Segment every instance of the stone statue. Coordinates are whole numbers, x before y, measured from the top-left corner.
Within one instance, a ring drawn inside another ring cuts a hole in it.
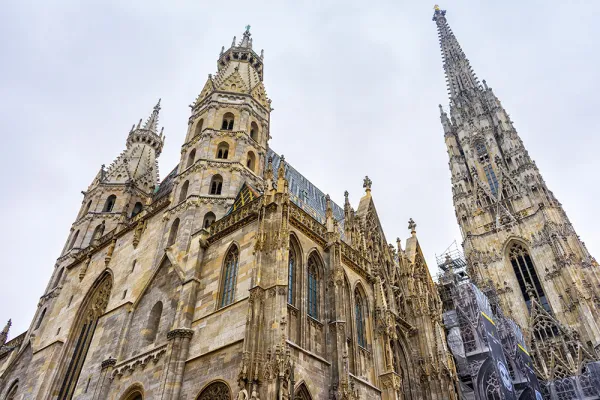
[[[249,398],[247,390],[246,390],[244,381],[241,379],[240,378],[239,385],[239,391],[237,395],[236,400],[249,400]]]

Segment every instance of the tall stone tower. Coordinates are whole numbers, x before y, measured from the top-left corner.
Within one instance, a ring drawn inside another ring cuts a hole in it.
[[[586,351],[600,350],[600,271],[597,263],[580,240],[560,203],[549,189],[525,147],[506,111],[484,79],[481,85],[448,24],[445,11],[436,6],[432,21],[437,25],[450,100],[450,117],[440,106],[441,118],[449,158],[454,206],[472,279],[480,285],[491,285],[498,294],[501,306],[529,335],[531,339],[539,344],[555,333],[573,334]],[[548,334],[540,333],[540,327],[553,325]]]

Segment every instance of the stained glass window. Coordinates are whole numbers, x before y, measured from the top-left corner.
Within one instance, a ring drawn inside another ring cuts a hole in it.
[[[531,302],[530,293],[534,294],[538,301],[546,311],[551,311],[541,283],[538,277],[529,253],[521,244],[516,243],[512,245],[509,254],[510,260],[512,265],[521,291],[529,309],[531,306]]]
[[[295,280],[294,278],[296,266],[296,259],[294,250],[292,249],[290,244],[289,258],[288,265],[288,303],[294,305],[294,290]]]
[[[319,292],[318,270],[317,263],[314,257],[310,257],[308,265],[308,315],[318,320],[318,290]]]
[[[221,295],[220,307],[226,306],[232,303],[234,299],[235,285],[236,285],[238,268],[239,258],[238,249],[234,246],[229,251],[225,259],[225,264]]]
[[[366,347],[366,340],[365,329],[364,306],[362,298],[358,290],[355,290],[355,315],[358,345],[362,347]]]
[[[488,183],[493,194],[497,195],[499,185],[494,171],[491,165],[484,165],[484,169]]]

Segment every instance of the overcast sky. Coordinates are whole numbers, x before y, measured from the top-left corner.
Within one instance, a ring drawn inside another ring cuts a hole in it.
[[[177,164],[187,125],[189,107],[204,85],[208,74],[215,72],[218,53],[250,24],[255,50],[265,49],[265,84],[273,106],[270,146],[341,206],[346,189],[355,208],[363,194],[362,179],[367,174],[373,181],[373,196],[389,243],[408,238],[407,221],[412,216],[431,270],[436,273],[435,256],[460,237],[452,204],[448,163],[437,106],[448,102],[435,23],[431,21],[434,5],[420,1],[179,1],[101,1],[4,1],[0,29],[0,126],[2,134],[0,217],[0,250],[4,253],[0,267],[0,327],[10,317],[14,323],[11,337],[27,329],[81,204],[82,195],[103,163],[107,165],[123,150],[130,126],[148,115],[159,97],[163,98],[160,124],[165,126],[166,144],[159,161],[161,178]],[[447,18],[480,79],[486,79],[510,114],[528,150],[592,254],[600,257],[600,219],[596,209],[600,198],[598,149],[600,145],[600,74],[598,50],[600,1],[454,1],[439,5],[448,11]]]

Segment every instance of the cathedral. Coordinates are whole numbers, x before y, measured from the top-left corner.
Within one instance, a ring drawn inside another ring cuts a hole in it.
[[[377,213],[371,179],[363,178],[364,195],[353,207],[346,191],[344,205],[339,205],[269,146],[271,105],[264,83],[263,52],[256,53],[248,26],[244,34],[218,55],[216,74],[211,74],[192,105],[179,163],[160,180],[157,161],[165,144],[163,130],[159,127],[160,99],[149,115],[125,132],[125,150],[107,167],[101,166],[86,191],[29,330],[8,340],[10,322],[0,334],[0,399],[15,399],[314,400],[327,399],[456,400],[462,397],[455,358],[448,345],[442,297],[430,274],[417,235],[417,223],[408,220],[409,238],[388,243]],[[600,344],[600,286],[598,266],[574,231],[559,202],[548,189],[500,103],[484,80],[481,86],[446,22],[445,11],[436,8],[433,18],[438,27],[450,97],[450,116],[440,111],[450,161],[453,197],[471,278],[477,285],[491,285],[498,295],[500,305],[524,331],[537,355],[537,374],[555,374],[557,361],[568,374],[586,359],[596,359]],[[577,354],[548,345],[559,337],[577,344]]]
[[[124,400],[157,399],[243,400],[254,399],[457,399],[455,365],[446,344],[440,298],[427,266],[416,234],[416,223],[409,221],[410,238],[390,245],[378,217],[370,179],[365,176],[360,204],[337,204],[269,146],[271,106],[264,84],[263,52],[256,53],[248,26],[241,39],[219,54],[216,74],[210,75],[192,106],[179,164],[159,182],[157,160],[163,150],[164,136],[159,126],[160,100],[147,119],[134,125],[126,135],[125,149],[107,168],[101,167],[83,194],[83,200],[29,330],[7,342],[5,332],[0,353],[0,399],[106,399]]]
[[[536,376],[542,381],[548,399],[600,399],[600,385],[593,390],[588,364],[600,361],[600,268],[576,233],[561,204],[547,186],[503,106],[485,80],[479,82],[447,21],[445,11],[436,6],[433,19],[437,26],[450,101],[449,114],[440,105],[441,119],[449,160],[455,214],[461,231],[466,262],[466,272],[472,282],[485,291],[498,309],[518,325],[528,343]],[[480,347],[470,334],[472,352]],[[473,364],[469,373],[476,377]],[[503,315],[498,315],[498,320],[503,321]]]

